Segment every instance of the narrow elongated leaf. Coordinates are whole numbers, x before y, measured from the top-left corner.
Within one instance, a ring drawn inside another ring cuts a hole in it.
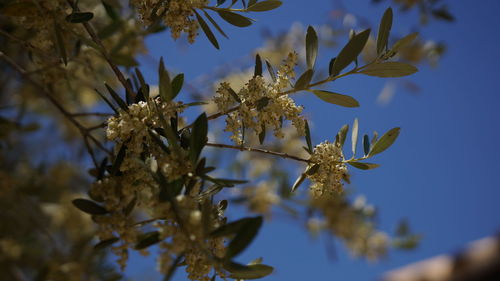
[[[401,77],[410,75],[418,71],[417,68],[409,64],[398,62],[385,62],[383,63],[379,63],[370,65],[359,72],[359,73],[371,76],[382,77],[384,78],[389,77]]]
[[[195,9],[193,9],[194,12],[198,22],[203,31],[207,38],[216,49],[219,49],[219,45],[217,40],[215,36],[208,25],[202,17],[197,13]]]
[[[104,240],[101,241],[95,245],[94,244],[94,249],[96,250],[103,249],[110,246],[115,243],[119,241],[120,239],[116,237],[112,237],[114,238],[111,238]]]
[[[90,21],[94,16],[94,14],[90,12],[73,12],[73,13],[69,15],[64,19],[68,22],[73,23],[81,23]]]
[[[246,27],[251,25],[252,21],[248,18],[239,14],[232,12],[222,10],[218,10],[217,12],[222,19],[231,24],[238,27]]]
[[[355,157],[357,144],[358,136],[358,125],[359,123],[357,118],[356,117],[353,123],[351,139],[352,143],[352,147],[353,157]]]
[[[254,218],[250,217],[246,217],[248,218],[243,218],[221,226],[215,230],[211,233],[210,232],[210,237],[214,238],[233,235],[239,232],[243,226],[244,225]]]
[[[185,74],[181,73],[177,75],[176,75],[172,81],[172,95],[173,99],[179,94],[182,88],[184,81],[184,75]]]
[[[356,162],[347,162],[347,163],[356,168],[363,170],[367,170],[374,169],[380,166],[380,165],[372,163]]]
[[[305,137],[309,153],[312,154],[313,150],[312,141],[310,131],[310,129],[307,121],[305,121]]]
[[[276,82],[277,78],[276,79],[276,74],[272,66],[268,60],[266,60],[266,65],[269,73],[273,81]]]
[[[313,90],[310,92],[312,92],[318,97],[324,101],[334,104],[346,107],[359,107],[359,102],[353,98],[353,97],[336,93],[328,91],[322,90]]]
[[[264,277],[272,273],[274,269],[270,266],[261,264],[246,265],[242,265],[237,263],[232,262],[228,262],[223,265],[224,269],[230,272],[229,278],[236,279],[242,279],[246,280],[257,279]]]
[[[333,70],[334,63],[336,59],[336,57],[334,58],[332,58],[329,63],[329,76],[334,76],[334,72],[333,74],[334,68]]]
[[[380,23],[379,28],[377,40],[377,54],[381,54],[385,49],[387,47],[391,29],[392,27],[393,15],[392,8],[389,7],[386,11],[385,11]]]
[[[122,144],[118,153],[112,165],[110,172],[111,175],[117,175],[120,170],[120,168],[126,154],[126,150],[127,148],[125,144]]]
[[[301,175],[297,178],[292,187],[291,192],[294,192],[303,182],[306,178],[306,173],[301,173]]]
[[[260,216],[249,219],[245,224],[243,224],[241,228],[236,235],[231,241],[228,246],[225,257],[226,259],[230,259],[240,254],[243,250],[247,248],[254,239],[258,233],[264,219]]]
[[[299,77],[294,87],[296,90],[300,90],[305,89],[308,87],[310,82],[311,82],[314,72],[312,69],[308,69]]]
[[[282,2],[281,1],[273,0],[264,0],[266,1],[261,1],[249,6],[247,9],[247,11],[258,12],[260,12],[272,10],[277,8],[281,6],[282,4]]]
[[[228,91],[233,98],[236,102],[240,103],[242,102],[240,98],[234,90],[230,87],[229,87]]]
[[[105,208],[90,200],[84,199],[74,199],[72,202],[73,205],[82,211],[89,214],[94,215],[103,215],[108,213],[108,212]]]
[[[140,70],[137,68],[136,67],[135,72],[137,77],[140,83],[141,89],[140,87],[140,91],[144,97],[146,101],[149,101],[149,86],[145,81],[144,77]]]
[[[153,231],[151,232],[145,233],[141,235],[138,237],[138,241],[135,246],[135,249],[138,250],[144,249],[159,242],[160,242],[160,233],[157,231]]]
[[[365,134],[362,141],[364,150],[364,155],[368,155],[368,154],[370,150],[370,143],[369,136],[366,134]]]
[[[193,164],[196,164],[199,156],[203,148],[207,142],[208,124],[206,113],[203,113],[195,120],[192,131],[190,139],[190,148],[189,152],[190,158]]]
[[[354,61],[361,52],[366,44],[370,33],[370,29],[367,29],[356,35],[352,37],[348,43],[344,47],[336,58],[333,64],[331,74],[332,72],[332,76],[338,75],[341,71]]]
[[[264,142],[266,135],[266,128],[265,124],[262,124],[261,129],[261,131],[258,136],[259,139],[259,143],[262,145]]]
[[[348,131],[349,131],[349,125],[347,124],[345,124],[339,131],[337,135],[338,135],[338,140],[341,147],[343,147],[344,146]]]
[[[310,69],[314,69],[315,64],[318,51],[318,38],[316,33],[313,27],[309,26],[307,30],[306,37],[306,57],[307,67]]]
[[[256,54],[255,65],[254,73],[254,77],[257,76],[262,76],[262,62],[261,58],[259,54]]]
[[[226,38],[229,38],[217,23],[205,10],[201,10],[203,11],[205,16],[211,23],[219,32],[222,35]]]
[[[395,141],[399,135],[400,131],[400,130],[399,126],[390,130],[383,135],[373,146],[369,154],[370,157],[380,153],[384,151],[392,145]]]
[[[172,100],[173,95],[171,81],[168,72],[165,67],[164,62],[162,57],[161,57],[158,71],[159,75],[159,94],[162,101],[167,102]]]

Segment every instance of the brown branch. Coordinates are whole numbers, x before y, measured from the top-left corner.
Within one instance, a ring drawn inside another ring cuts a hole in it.
[[[60,102],[54,97],[52,93],[40,84],[34,80],[28,75],[24,69],[8,56],[1,51],[0,52],[0,58],[9,64],[14,70],[20,74],[22,78],[30,83],[34,86],[40,90],[35,92],[47,99],[79,130],[84,137],[88,137],[98,147],[110,155],[112,153],[107,149],[93,136],[89,132],[80,122],[73,118],[72,114],[68,112]]]
[[[208,146],[222,148],[226,148],[238,150],[243,151],[257,152],[260,153],[268,154],[284,158],[286,158],[302,162],[310,163],[310,161],[296,156],[290,155],[286,153],[277,152],[264,149],[255,148],[251,147],[238,146],[232,145],[213,143],[207,143],[206,145]]]
[[[132,96],[134,92],[130,85],[125,78],[123,74],[116,64],[111,60],[111,58],[107,52],[105,47],[101,40],[98,36],[94,29],[89,22],[83,22],[82,24],[94,43],[98,45],[101,54],[107,62],[118,79],[128,93]],[[67,0],[67,3],[72,7],[74,11],[79,11],[79,9],[73,0]]]

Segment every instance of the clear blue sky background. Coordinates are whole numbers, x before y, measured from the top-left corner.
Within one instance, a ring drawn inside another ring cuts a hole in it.
[[[475,1],[446,1],[456,18],[456,23],[433,22],[422,30],[423,37],[446,42],[448,50],[437,68],[423,67],[410,80],[422,87],[419,96],[412,95],[399,88],[393,101],[387,106],[377,105],[376,98],[386,81],[381,79],[363,76],[344,79],[329,89],[352,95],[360,101],[362,107],[355,109],[343,109],[311,98],[305,99],[306,111],[315,124],[313,135],[315,143],[332,138],[340,127],[358,117],[362,132],[385,131],[396,126],[402,127],[401,136],[392,148],[375,159],[382,167],[375,170],[363,172],[353,171],[352,182],[357,191],[366,195],[370,203],[378,206],[382,230],[392,231],[400,218],[408,218],[414,230],[424,235],[421,246],[412,252],[391,252],[388,259],[372,264],[351,259],[342,247],[337,247],[338,257],[335,261],[328,258],[324,241],[313,241],[299,224],[274,220],[265,225],[255,242],[239,259],[244,262],[263,255],[265,263],[275,266],[275,273],[265,279],[270,281],[293,280],[375,280],[388,270],[443,253],[453,253],[471,241],[497,233],[500,229],[500,189],[497,176],[500,169],[499,128],[500,88],[499,16],[500,1],[492,0]],[[164,56],[169,68],[184,72],[188,81],[202,74],[212,71],[216,66],[249,56],[254,48],[262,45],[261,30],[265,27],[275,32],[287,30],[293,22],[302,22],[305,26],[325,23],[328,11],[335,7],[329,0],[301,1],[288,0],[279,10],[255,16],[259,21],[250,28],[242,29],[231,27],[225,28],[231,40],[220,40],[222,48],[218,51],[211,47],[202,34],[196,44],[182,51],[165,33],[148,41],[152,57]],[[367,0],[344,1],[344,8],[377,24],[389,1],[375,6]],[[136,280],[160,280],[160,275],[155,272],[152,258],[139,258],[133,257],[126,274]],[[406,34],[417,21],[416,13],[404,14],[395,13],[393,32]],[[184,274],[177,274],[173,280],[184,280]],[[144,66],[150,65],[146,59]]]

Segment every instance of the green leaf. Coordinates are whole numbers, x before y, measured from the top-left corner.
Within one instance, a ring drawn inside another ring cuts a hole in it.
[[[208,121],[206,113],[203,113],[195,120],[191,134],[190,141],[190,146],[189,155],[191,160],[193,164],[197,164],[196,163],[203,148],[207,142],[208,125]]]
[[[138,241],[135,246],[135,249],[138,250],[144,249],[159,242],[160,242],[160,233],[157,231],[154,231],[150,232],[139,235],[138,240],[137,238]]]
[[[228,37],[224,32],[213,18],[204,10],[201,11],[203,11],[205,16],[211,23],[219,32],[220,33],[226,38],[228,38]]]
[[[316,59],[318,52],[318,38],[316,33],[313,27],[309,26],[307,30],[306,39],[306,57],[307,67],[310,69],[314,69],[314,64],[315,66]]]
[[[352,147],[353,157],[355,157],[357,144],[358,136],[358,125],[359,123],[357,118],[356,117],[353,123],[351,139],[352,143]]]
[[[91,12],[74,12],[64,18],[66,21],[72,23],[82,23],[90,21],[94,16],[95,15]]]
[[[64,40],[61,31],[59,24],[58,26],[54,21],[54,26],[56,45],[59,53],[65,65],[67,65],[68,61],[67,54],[64,43]]]
[[[363,170],[367,170],[374,169],[380,166],[380,165],[372,163],[356,162],[347,162],[347,163],[356,168]]]
[[[199,24],[207,38],[216,49],[219,49],[219,45],[217,40],[215,36],[208,25],[202,17],[197,13],[195,9],[192,9],[192,11],[194,11],[196,17]]]
[[[254,73],[254,77],[258,76],[262,76],[262,62],[261,58],[259,54],[256,54],[255,65]]]
[[[149,101],[149,86],[145,81],[144,77],[140,70],[137,68],[136,67],[135,72],[137,77],[139,81],[141,86],[140,90],[142,93],[146,101]]]
[[[311,90],[315,95],[324,101],[341,106],[348,107],[359,107],[359,102],[353,98],[353,97],[336,93],[328,91],[322,90]]]
[[[364,150],[364,155],[368,155],[368,154],[370,150],[370,143],[369,136],[366,134],[365,134],[362,141]]]
[[[127,148],[125,144],[122,144],[118,153],[112,165],[110,172],[111,175],[117,175],[120,170],[120,167],[126,155],[126,150]]]
[[[82,211],[89,214],[94,215],[103,215],[108,213],[108,212],[105,208],[90,200],[84,199],[74,199],[72,202],[73,205]]]
[[[334,63],[336,59],[336,57],[334,58],[332,58],[329,63],[329,76],[333,77],[334,75],[333,71],[334,69],[333,70]]]
[[[236,102],[240,103],[242,102],[241,100],[235,91],[230,87],[229,87],[228,91],[233,98]]]
[[[231,24],[238,27],[246,27],[251,25],[252,23],[251,19],[248,18],[239,14],[227,11],[222,10],[218,10],[217,12],[222,19]]]
[[[386,78],[387,77],[401,77],[405,76],[410,75],[418,71],[417,68],[409,64],[398,62],[386,62],[382,63],[372,64],[357,73],[368,75],[371,76],[382,77]]]
[[[305,137],[307,145],[308,151],[311,155],[313,151],[312,141],[310,131],[310,129],[307,121],[305,121]]]
[[[276,74],[272,66],[268,60],[265,60],[268,71],[273,81],[276,82],[277,79]]]
[[[262,1],[254,4],[250,6],[245,10],[255,12],[260,12],[272,10],[277,8],[281,6],[282,4],[282,2],[281,1],[271,0],[265,0],[267,1]]]
[[[301,174],[296,180],[293,185],[291,189],[291,192],[293,192],[303,183],[306,178],[306,173],[301,173]]]
[[[94,249],[97,250],[103,249],[110,246],[115,243],[119,241],[120,239],[116,237],[114,237],[104,240],[101,241],[95,245],[94,244]]]
[[[258,216],[249,219],[246,223],[242,225],[240,230],[238,231],[236,235],[231,241],[228,246],[225,257],[226,259],[230,259],[236,256],[246,249],[254,239],[258,233],[260,228],[262,225],[263,220],[262,216]]]
[[[231,236],[237,233],[242,229],[243,225],[244,225],[253,219],[255,219],[251,217],[246,217],[248,218],[243,218],[223,225],[218,228],[210,233],[209,237],[214,238],[226,236]]]
[[[266,276],[272,273],[274,269],[270,266],[261,264],[246,265],[242,265],[237,263],[232,262],[228,262],[223,265],[224,269],[230,272],[229,278],[238,279],[250,280],[251,279],[258,279]]]
[[[349,126],[348,124],[344,124],[346,125],[342,126],[337,135],[338,137],[338,141],[340,146],[343,147],[347,136],[347,134],[349,130]]]
[[[177,75],[176,75],[172,81],[171,86],[172,84],[172,99],[174,99],[180,92],[182,88],[184,81],[184,75],[185,74],[181,73]]]
[[[307,88],[312,79],[314,72],[312,69],[308,69],[299,77],[294,87],[297,90],[302,90]]]
[[[345,68],[356,59],[363,49],[369,37],[370,29],[367,29],[356,35],[352,37],[348,43],[344,47],[336,58],[333,64],[331,74],[332,72],[332,76],[336,76]]]
[[[411,43],[418,37],[418,33],[414,32],[416,33],[412,33],[402,38],[396,42],[393,46],[391,50],[392,52],[396,53],[402,48]]]
[[[373,146],[368,156],[371,157],[384,151],[392,145],[395,141],[399,135],[400,131],[400,127],[397,127],[390,130],[383,135]]]
[[[380,55],[385,49],[387,47],[391,29],[392,28],[393,14],[392,10],[390,7],[385,11],[380,23],[379,28],[377,40],[377,54]]]
[[[173,95],[171,81],[168,72],[165,67],[163,59],[163,57],[160,58],[159,71],[158,69],[159,75],[159,94],[162,101],[167,102],[172,100]]]
[[[256,108],[259,112],[260,111],[268,105],[270,100],[272,99],[268,97],[264,97],[257,100],[256,104]]]

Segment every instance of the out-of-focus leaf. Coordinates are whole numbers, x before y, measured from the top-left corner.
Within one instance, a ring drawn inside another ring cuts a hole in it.
[[[315,95],[324,101],[333,104],[346,107],[359,107],[359,102],[355,99],[353,97],[341,94],[323,90],[311,90]]]
[[[145,233],[141,235],[137,238],[137,242],[134,249],[139,250],[144,249],[159,242],[160,242],[160,233],[157,231],[153,231],[151,232]]]
[[[108,213],[108,212],[105,208],[90,200],[84,199],[74,199],[72,202],[75,207],[86,213],[93,215],[103,215]]]
[[[392,52],[396,53],[402,48],[411,43],[418,37],[418,33],[414,32],[416,33],[412,33],[400,39],[395,43],[394,44],[391,50]]]
[[[104,240],[101,241],[95,245],[94,244],[94,249],[97,250],[103,249],[110,246],[115,243],[119,241],[120,239],[116,237],[114,237]]]
[[[272,273],[274,269],[270,266],[262,264],[244,265],[232,262],[228,262],[223,265],[224,269],[230,272],[229,277],[235,279],[242,279],[246,280],[257,279],[264,277]]]
[[[251,218],[242,225],[241,228],[234,237],[229,244],[227,248],[225,258],[230,259],[240,254],[243,250],[247,248],[254,239],[258,233],[264,219],[260,216],[258,216]]]
[[[126,150],[127,148],[125,144],[122,144],[118,153],[115,159],[111,168],[110,173],[112,175],[117,175],[120,170],[120,168],[126,154]]]
[[[54,21],[54,28],[56,44],[58,51],[65,65],[67,65],[68,61],[67,53],[66,50],[65,46],[64,41],[60,27]]]
[[[254,73],[254,77],[257,76],[262,76],[262,62],[261,58],[259,54],[256,54],[255,65]]]
[[[82,23],[90,21],[94,16],[95,15],[91,12],[74,12],[64,18],[66,21],[72,23]]]
[[[111,56],[111,60],[118,65],[128,67],[134,67],[139,65],[138,61],[132,56],[127,54],[112,54]]]
[[[418,71],[417,68],[409,64],[398,62],[386,62],[382,63],[371,64],[359,72],[359,73],[371,76],[382,77],[384,78],[389,77],[401,77],[410,75]]]
[[[276,82],[277,78],[276,79],[276,74],[272,66],[268,60],[266,60],[266,65],[269,73],[273,81]]]
[[[314,69],[314,64],[315,66],[316,59],[318,52],[318,38],[316,32],[312,26],[309,26],[307,30],[306,37],[306,57],[307,67],[310,69]]]
[[[8,16],[19,17],[24,17],[24,16],[28,17],[37,13],[37,8],[34,2],[30,1],[22,1],[18,2],[12,2],[6,5],[0,10],[1,14]]]

